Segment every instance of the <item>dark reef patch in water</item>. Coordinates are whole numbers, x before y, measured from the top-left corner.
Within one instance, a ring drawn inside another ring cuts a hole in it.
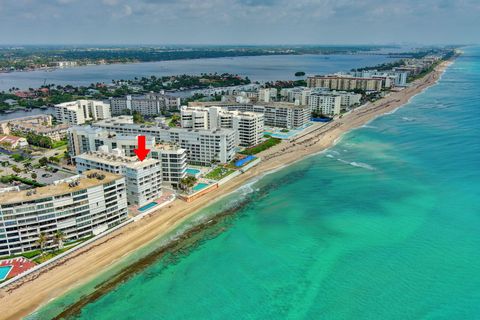
[[[192,252],[208,240],[215,238],[232,226],[235,219],[240,217],[234,214],[249,204],[252,198],[248,198],[227,209],[226,209],[212,217],[207,221],[202,222],[192,227],[165,245],[155,250],[149,254],[130,265],[124,268],[111,278],[103,282],[95,287],[95,291],[83,297],[78,301],[68,307],[52,319],[60,319],[73,318],[80,313],[85,306],[97,300],[123,283],[140,272],[144,270],[159,260],[163,258],[163,268],[166,268],[179,262],[181,258]]]

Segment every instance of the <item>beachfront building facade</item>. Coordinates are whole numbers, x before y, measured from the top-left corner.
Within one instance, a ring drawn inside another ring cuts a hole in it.
[[[248,112],[243,112],[236,110],[232,111],[213,106],[211,107],[197,107],[181,106],[181,127],[191,129],[217,129],[221,128],[232,129],[237,132],[237,144],[246,147],[250,147],[258,144],[262,141],[264,129],[264,116],[262,113]]]
[[[319,114],[325,115],[329,115],[331,116],[340,114],[341,110],[341,95],[329,92],[323,92],[321,93],[311,93],[308,97],[308,103],[310,108],[312,112]]]
[[[75,240],[99,234],[119,224],[127,219],[127,200],[125,184],[125,178],[115,174],[98,171],[88,171],[81,175],[58,181],[51,185],[34,189],[19,191],[11,191],[0,193],[0,256],[6,256],[39,249],[38,241],[41,233],[45,233],[48,239],[45,248],[55,247],[53,237],[58,230],[65,234],[65,241]]]
[[[353,90],[376,91],[381,91],[383,87],[383,83],[382,79],[378,78],[372,78],[356,77],[349,75],[345,75],[336,74],[332,75],[325,75],[311,76],[307,78],[307,86],[313,88],[319,87],[326,88],[333,90]]]
[[[128,95],[124,97],[116,97],[110,98],[110,103],[113,116],[114,115],[130,114],[134,112],[137,112],[143,115],[150,116],[158,115],[165,111],[179,110],[180,104],[180,98],[163,94],[150,93],[145,95],[137,96]]]
[[[75,101],[67,102],[55,105],[55,116],[58,121],[65,124],[74,125],[78,125],[83,124],[88,121],[95,121],[103,119],[107,119],[111,117],[110,105],[101,101],[91,100],[77,100]]]
[[[163,185],[169,185],[177,190],[180,186],[180,181],[186,177],[187,163],[187,151],[177,145],[171,144],[164,144],[162,145],[157,145],[151,148],[151,150],[148,156],[161,162],[162,180]]]
[[[188,163],[197,165],[210,165],[215,162],[226,163],[232,161],[234,157],[237,138],[235,130],[229,129],[196,129],[174,128],[159,124],[155,125],[134,124],[132,116],[121,116],[93,123],[94,127],[101,128],[119,134],[131,136],[143,135],[153,137],[161,144],[165,143],[176,144],[181,148],[186,150]]]
[[[107,148],[100,148],[100,151],[87,152],[80,155],[75,158],[77,172],[82,173],[86,171],[94,169],[117,174],[125,177],[127,200],[128,205],[141,206],[145,205],[149,202],[160,197],[162,193],[162,179],[161,164],[159,160],[153,159],[146,159],[139,161],[137,157],[127,157],[122,155],[121,151],[117,149],[112,152],[108,152]]]

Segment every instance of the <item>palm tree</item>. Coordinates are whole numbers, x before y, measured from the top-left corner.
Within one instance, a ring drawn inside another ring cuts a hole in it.
[[[191,176],[187,176],[187,177],[181,179],[180,182],[181,188],[189,193],[191,192],[191,189],[195,184],[197,180],[195,177]]]
[[[57,245],[58,249],[59,250],[63,249],[64,245],[64,241],[66,237],[66,236],[61,230],[57,230],[55,234],[54,235],[54,243]]]
[[[41,256],[43,256],[45,247],[47,243],[48,239],[48,238],[45,232],[41,232],[39,235],[37,242],[38,246],[39,245],[41,252]]]

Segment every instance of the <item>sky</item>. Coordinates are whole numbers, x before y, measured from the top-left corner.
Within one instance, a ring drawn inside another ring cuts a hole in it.
[[[214,44],[389,44],[393,43],[424,44],[453,44],[480,43],[480,0],[222,0],[0,0],[0,44]]]

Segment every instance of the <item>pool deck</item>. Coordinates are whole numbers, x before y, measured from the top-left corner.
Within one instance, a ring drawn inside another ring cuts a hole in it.
[[[16,257],[18,258],[7,259],[0,261],[0,266],[10,266],[12,267],[9,271],[5,279],[9,279],[34,267],[37,265],[26,258],[22,257]],[[6,280],[4,279],[0,279],[1,280]]]
[[[133,217],[134,221],[136,221],[166,205],[170,203],[175,200],[176,196],[174,192],[172,190],[166,189],[164,187],[161,197],[160,197],[149,202],[155,202],[158,204],[156,205],[151,207],[146,210],[140,211],[138,206],[133,206],[128,208],[129,214],[129,215]],[[145,204],[144,206],[141,207],[145,207]]]

